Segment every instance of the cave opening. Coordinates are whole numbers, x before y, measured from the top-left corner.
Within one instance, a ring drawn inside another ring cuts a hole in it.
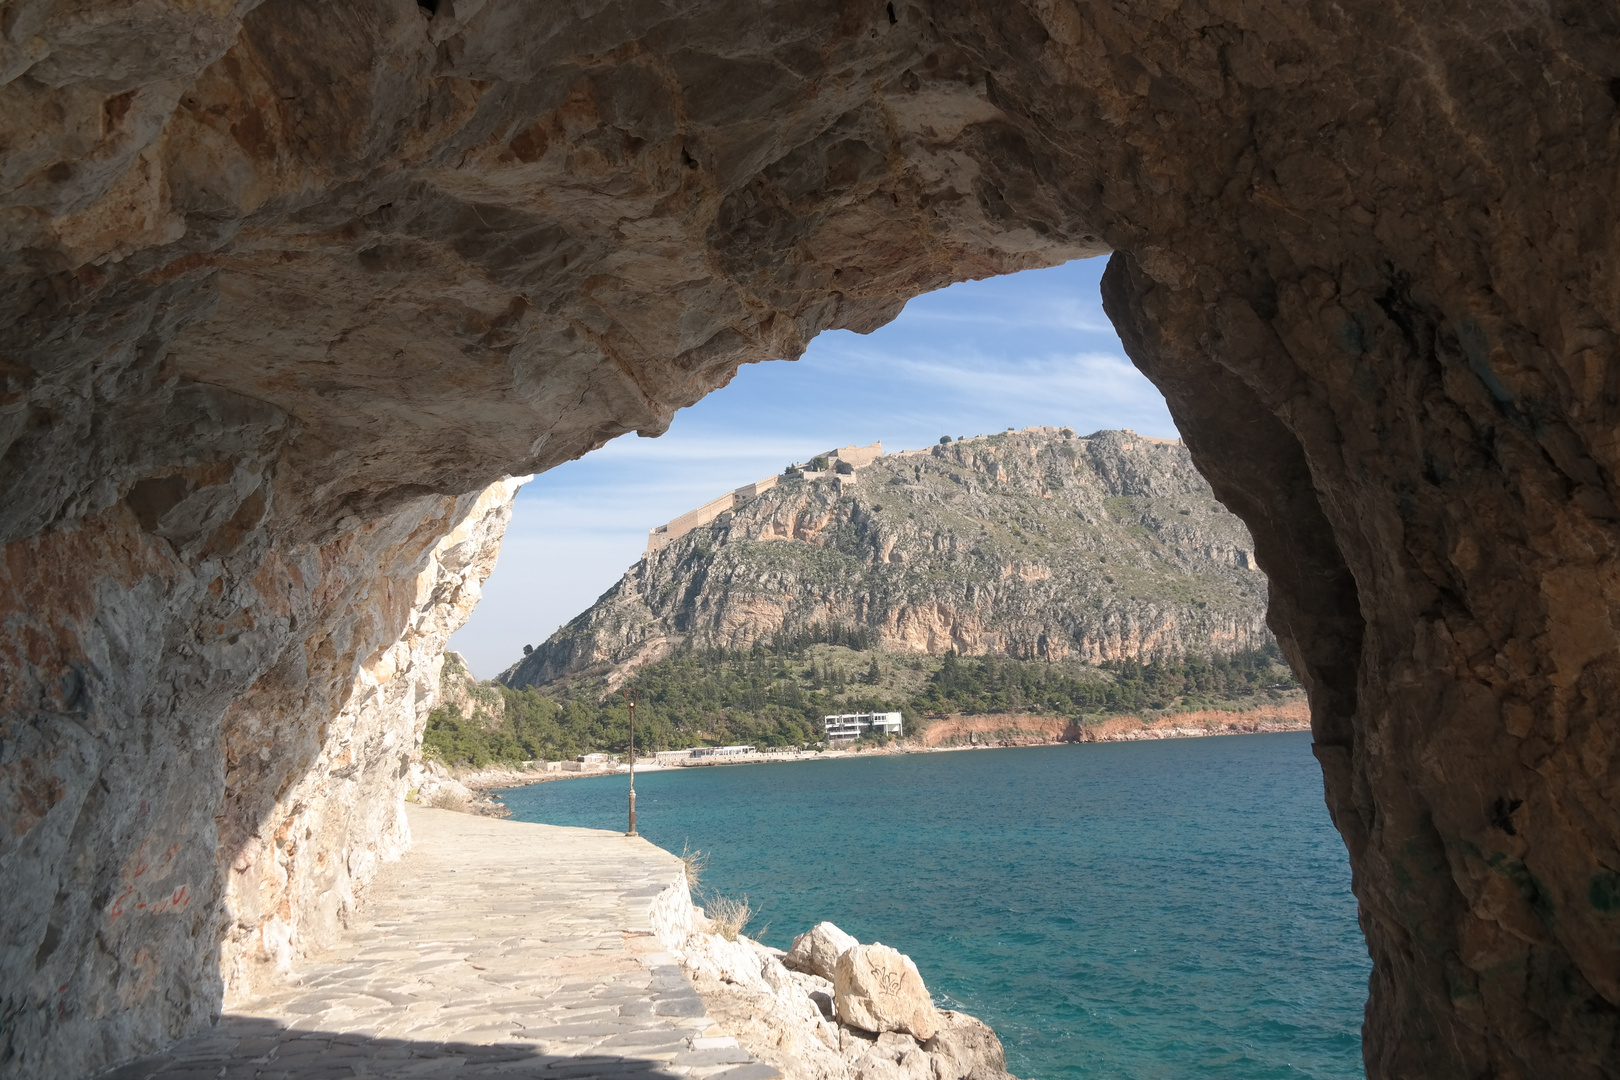
[[[1316,10],[1269,3],[1164,11],[1094,4],[776,5],[747,20],[613,3],[539,29],[514,2],[424,8],[378,1],[333,11],[296,0],[195,9],[100,21],[43,9],[11,28],[28,39],[4,65],[5,233],[0,482],[5,835],[4,1068],[17,1076],[83,1074],[209,1022],[221,999],[340,925],[346,892],[403,839],[388,808],[409,764],[399,697],[449,624],[407,624],[418,589],[471,600],[507,476],[544,471],[631,431],[653,434],[752,360],[798,355],[822,329],[876,330],[913,297],[948,284],[1111,252],[1103,302],[1133,361],[1159,387],[1199,469],[1248,527],[1271,584],[1271,625],[1308,691],[1329,808],[1348,850],[1374,970],[1366,1015],[1365,1066],[1374,1077],[1605,1076],[1620,1068],[1620,936],[1611,885],[1620,863],[1613,701],[1620,699],[1616,351],[1612,16],[1582,4],[1411,11],[1365,1]],[[267,835],[302,836],[311,864],[281,863]]]
[[[871,444],[879,434],[888,454],[939,445],[977,448],[1032,425],[1065,426],[1081,438],[1101,429],[1125,428],[1153,438],[1179,437],[1159,390],[1132,367],[1102,307],[1100,288],[1106,257],[960,284],[915,298],[891,323],[868,334],[823,333],[796,362],[747,366],[726,386],[680,414],[658,440],[622,440],[534,480],[519,494],[502,561],[490,579],[486,601],[450,643],[479,676],[493,676],[538,651],[533,664],[546,664],[551,632],[585,613],[599,597],[633,591],[649,528],[707,502],[718,490],[782,472],[784,462],[806,461],[829,446]],[[1329,838],[1326,858],[1342,876],[1311,900],[1335,906],[1325,920],[1357,940],[1351,956],[1307,973],[1278,970],[1278,980],[1300,977],[1321,989],[1314,1021],[1336,1017],[1354,1055],[1366,985],[1365,949],[1360,945],[1342,840],[1332,834],[1318,788],[1308,812]],[[1284,910],[1289,900],[1216,892],[1212,886],[1207,899],[1221,909]],[[607,827],[621,809],[611,798],[603,817],[562,818],[563,823]],[[709,575],[709,581],[747,579],[754,568],[744,562]],[[559,565],[574,567],[580,578],[549,595]],[[882,941],[905,940],[903,924],[868,927]],[[762,880],[740,876],[734,890],[761,899]],[[1318,770],[1301,741],[1295,765],[1314,779]],[[1017,513],[1028,536],[1040,536],[1041,523]],[[905,504],[882,499],[881,513],[904,512]],[[675,630],[691,631],[689,615],[676,619]],[[1043,634],[1038,651],[1050,661],[1050,644]],[[1140,932],[1154,936],[1154,926],[1138,919]],[[1055,982],[1048,991],[1060,999],[1067,991]],[[753,742],[754,735],[738,735],[728,741]],[[863,667],[864,654],[844,661]]]

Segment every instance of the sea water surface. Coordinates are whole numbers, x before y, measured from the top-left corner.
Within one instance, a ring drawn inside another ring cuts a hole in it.
[[[1370,965],[1357,925],[1345,849],[1328,818],[1308,732],[892,756],[638,773],[638,831],[667,850],[699,849],[710,856],[701,889],[730,897],[746,894],[759,912],[748,933],[779,948],[817,921],[829,919],[864,942],[880,941],[913,956],[937,1001],[990,1022],[1005,1043],[1010,1070],[1020,1078],[1253,1079],[1361,1077],[1360,1027]],[[627,780],[621,776],[542,783],[502,793],[518,820],[623,830]]]

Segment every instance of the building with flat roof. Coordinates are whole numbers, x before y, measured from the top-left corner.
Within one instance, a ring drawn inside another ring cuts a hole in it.
[[[751,754],[755,752],[755,747],[751,745],[735,745],[720,747],[704,747],[694,748],[691,752],[691,758],[725,757]]]
[[[828,715],[823,718],[827,741],[850,741],[874,733],[899,736],[902,732],[902,714],[897,712]]]

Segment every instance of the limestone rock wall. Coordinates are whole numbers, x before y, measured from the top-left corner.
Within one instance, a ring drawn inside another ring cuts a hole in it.
[[[506,517],[512,484],[500,481],[493,490],[461,497],[421,497],[353,534],[289,551],[271,550],[261,531],[244,536],[235,551],[190,559],[169,540],[146,533],[125,503],[90,521],[8,550],[6,713],[0,779],[10,812],[0,840],[0,870],[19,899],[4,906],[2,1073],[9,1076],[78,1076],[210,1022],[222,1005],[221,960],[237,991],[285,961],[304,935],[319,942],[375,859],[405,838],[397,832],[398,772],[415,747],[416,684],[437,682],[437,648],[471,606]],[[122,543],[121,558],[101,561],[63,553],[64,547],[107,542],[110,535]]]
[[[332,944],[380,862],[397,859],[411,841],[403,803],[420,751],[424,720],[438,702],[446,642],[470,615],[495,562],[519,480],[508,479],[494,483],[478,496],[460,523],[438,541],[415,578],[404,582],[410,606],[399,638],[366,659],[335,719],[326,700],[311,701],[308,715],[268,718],[264,691],[247,693],[228,713],[229,755],[239,761],[252,755],[262,739],[293,731],[316,732],[323,740],[314,761],[265,814],[235,824],[258,824],[251,834],[222,837],[219,853],[225,884],[224,907],[229,921],[220,961],[226,1006],[268,986],[289,972],[295,956]],[[227,795],[246,784],[245,770],[227,770]],[[268,693],[280,688],[272,673]]]
[[[450,651],[445,653],[436,707],[447,707],[462,719],[475,719],[488,726],[498,725],[505,719],[505,700],[500,694],[477,679],[460,654]]]
[[[1612,208],[1620,201],[1620,14],[1592,3],[1227,0],[1126,4],[1076,0],[594,4],[542,8],[509,0],[106,4],[16,0],[0,22],[0,874],[0,1069],[15,1077],[78,1074],[204,1024],[218,1003],[220,850],[258,832],[316,757],[362,666],[400,635],[414,590],[401,587],[484,486],[566,461],[630,429],[651,435],[746,362],[794,355],[822,328],[875,328],[918,292],[948,282],[1114,250],[1108,301],[1137,361],[1164,389],[1197,463],[1248,525],[1271,588],[1271,622],[1308,686],[1329,804],[1349,847],[1375,969],[1365,1037],[1374,1076],[1591,1078],[1620,1072],[1620,800],[1613,703],[1620,698],[1616,348],[1620,291]]]

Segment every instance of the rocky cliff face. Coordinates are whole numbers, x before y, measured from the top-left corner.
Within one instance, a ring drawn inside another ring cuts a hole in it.
[[[78,4],[18,0],[0,25],[0,787],[4,1019],[6,1072],[47,1076],[108,1061],[205,1022],[217,994],[219,836],[252,836],[303,771],[361,667],[404,623],[360,618],[458,522],[467,497],[503,475],[538,471],[633,429],[650,435],[748,361],[794,355],[821,328],[877,326],[920,289],[1114,250],[1107,300],[1136,360],[1164,389],[1195,461],[1249,528],[1271,588],[1271,624],[1309,689],[1329,805],[1349,847],[1375,969],[1365,1039],[1374,1076],[1602,1076],[1620,1068],[1620,819],[1613,701],[1620,699],[1620,395],[1613,387],[1620,293],[1613,218],[1620,153],[1616,13],[1591,3],[1416,5],[1239,0],[1123,5],[1074,0],[635,4],[619,0],[538,12],[513,0]],[[231,732],[246,711],[286,720],[224,803]]]
[[[152,545],[129,520],[127,560],[107,576],[61,574],[19,576],[14,548],[8,585],[24,597],[33,642],[73,639],[86,653],[52,684],[45,664],[6,685],[13,709],[31,693],[59,704],[27,726],[8,713],[3,777],[13,812],[0,846],[7,881],[47,901],[5,908],[5,941],[40,942],[24,954],[12,943],[5,954],[3,1066],[11,1076],[76,1076],[209,1021],[223,1005],[284,971],[295,953],[330,937],[377,864],[407,841],[397,809],[445,639],[470,613],[508,517],[514,482],[504,480],[474,496],[420,499],[370,528],[279,560],[260,549],[259,593],[223,590],[229,561],[204,560],[193,568],[168,544]],[[174,604],[199,594],[210,598],[218,621],[199,628],[176,623]],[[178,732],[159,723],[177,700],[191,702]],[[279,621],[279,633],[251,632],[255,618]]]
[[[1242,523],[1218,504],[1181,444],[1115,431],[1079,437],[1071,429],[1033,428],[890,455],[847,476],[793,477],[646,557],[597,602],[502,676],[510,686],[540,685],[591,667],[618,666],[622,675],[684,643],[735,650],[832,629],[870,631],[875,645],[887,651],[1103,661],[1224,654],[1265,644],[1265,577],[1253,568],[1252,542]]]
[[[414,577],[401,577],[373,615],[392,627],[400,613],[386,605],[403,605],[403,625],[396,640],[365,659],[334,719],[330,700],[309,700],[304,715],[268,715],[252,690],[228,717],[226,796],[255,787],[254,763],[267,741],[310,732],[322,740],[314,758],[265,812],[234,818],[237,829],[256,822],[254,832],[222,835],[219,849],[225,883],[224,910],[229,921],[220,959],[226,1006],[247,997],[288,973],[296,956],[332,943],[380,862],[398,858],[410,841],[403,801],[420,749],[425,719],[438,702],[445,647],[452,633],[465,623],[480,598],[482,583],[494,567],[519,481],[508,479],[490,486],[474,500],[459,523],[439,539]]]

